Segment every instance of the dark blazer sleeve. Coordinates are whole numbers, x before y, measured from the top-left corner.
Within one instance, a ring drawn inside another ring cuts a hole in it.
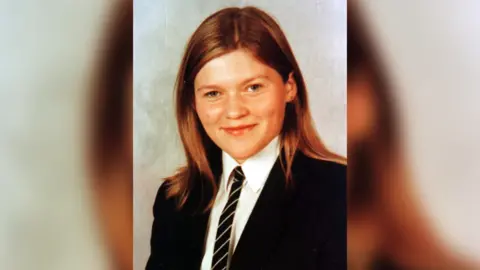
[[[346,191],[347,171],[347,167],[343,165],[331,163],[329,166],[328,181],[328,185],[325,192],[321,192],[324,198],[319,198],[320,206],[321,211],[318,211],[319,215],[318,220],[319,220],[317,233],[317,269],[334,270],[347,269],[347,196]]]
[[[157,193],[153,208],[153,213],[154,219],[152,228],[150,244],[151,248],[150,255],[146,265],[146,270],[162,270],[171,269],[171,265],[168,261],[172,259],[172,250],[174,250],[175,244],[173,233],[168,233],[173,231],[174,222],[173,217],[173,210],[175,206],[173,200],[166,200],[166,184],[162,183]]]

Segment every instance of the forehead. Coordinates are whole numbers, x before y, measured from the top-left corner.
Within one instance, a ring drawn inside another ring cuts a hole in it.
[[[276,71],[260,61],[249,52],[244,50],[236,50],[213,59],[206,63],[200,70],[195,79],[195,86],[206,84],[226,84],[238,82],[254,77],[261,76],[271,77]]]

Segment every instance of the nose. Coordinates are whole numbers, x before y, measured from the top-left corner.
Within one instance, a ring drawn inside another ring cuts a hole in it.
[[[248,114],[248,110],[244,101],[241,96],[237,93],[231,93],[228,97],[228,99],[226,103],[226,114],[227,118],[232,119],[238,119]]]

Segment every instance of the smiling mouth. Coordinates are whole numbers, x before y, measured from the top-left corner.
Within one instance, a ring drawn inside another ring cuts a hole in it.
[[[238,136],[242,135],[248,132],[253,129],[256,125],[257,124],[253,124],[251,125],[245,125],[233,127],[226,127],[222,128],[225,132],[231,135]]]

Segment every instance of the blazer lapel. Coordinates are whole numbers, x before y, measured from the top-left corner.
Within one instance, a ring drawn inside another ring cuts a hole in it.
[[[286,212],[286,208],[290,197],[287,191],[285,177],[279,160],[278,158],[268,177],[264,187],[249,218],[232,257],[231,266],[231,270],[240,269],[255,269],[264,264],[269,260],[269,256],[275,247],[282,234]]]

